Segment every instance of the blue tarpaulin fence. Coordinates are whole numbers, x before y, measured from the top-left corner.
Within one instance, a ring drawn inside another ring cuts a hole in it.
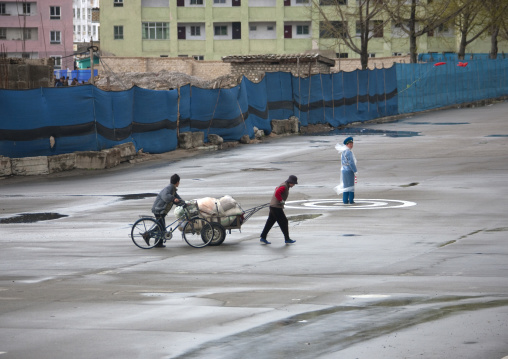
[[[398,110],[399,114],[415,112],[458,104],[500,97],[508,95],[508,59],[499,59],[495,60],[481,60],[467,61],[447,60],[444,64],[436,66],[437,62],[417,64],[396,64],[396,69],[398,94]],[[467,63],[464,67],[458,65]]]
[[[354,122],[362,122],[377,118],[501,96],[508,95],[508,60],[470,61],[467,67],[459,67],[455,61],[448,61],[444,66],[437,66],[433,63],[421,64],[398,64],[392,68],[315,75],[305,78],[294,77],[289,73],[268,73],[258,84],[244,78],[239,86],[229,89],[202,89],[188,85],[175,90],[161,91],[143,89],[136,87],[120,92],[107,92],[90,85],[73,87],[43,88],[31,90],[0,90],[0,155],[12,158],[61,154],[89,150],[99,151],[132,140],[136,148],[151,153],[161,153],[177,149],[177,132],[205,132],[205,141],[208,134],[218,134],[227,141],[239,140],[245,134],[253,137],[253,126],[270,133],[272,119],[286,119],[292,116],[298,117],[302,126],[317,124],[329,124],[335,127]],[[51,135],[55,140],[54,147],[49,146]]]
[[[54,70],[54,74],[55,78],[68,77],[72,82],[72,79],[76,78],[79,83],[82,83],[82,81],[87,82],[90,80],[91,74],[91,69],[73,70],[65,70],[61,69],[63,70]],[[96,68],[94,71],[95,76],[98,76],[98,71]]]

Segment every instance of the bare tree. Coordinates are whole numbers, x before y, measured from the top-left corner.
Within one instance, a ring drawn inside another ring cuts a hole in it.
[[[375,37],[383,37],[383,29],[386,23],[382,16],[383,12],[382,0],[356,0],[356,6],[347,6],[347,1],[343,0],[313,0],[314,9],[317,9],[317,13],[320,21],[320,38],[327,38],[334,39],[335,45],[339,44],[343,44],[354,52],[360,55],[361,65],[362,69],[367,69],[369,55],[368,48],[369,40]],[[352,23],[356,24],[354,28],[350,25]]]
[[[491,27],[491,23],[489,15],[485,7],[481,1],[470,3],[462,9],[462,10],[454,19],[453,23],[458,30],[460,35],[458,53],[458,59],[462,60],[464,59],[467,45],[479,38]],[[455,0],[456,4],[451,6],[461,7],[463,0]]]
[[[493,59],[497,58],[498,50],[498,38],[500,37],[503,39],[508,40],[508,0],[484,0],[483,3],[484,7],[484,11],[486,11],[489,17],[489,26],[488,31],[490,35],[491,48],[489,52],[489,57]]]
[[[417,63],[417,38],[423,35],[431,33],[436,29],[448,23],[458,15],[469,4],[479,0],[464,0],[462,5],[458,7],[454,6],[454,0],[443,0],[439,1],[425,0],[386,0],[383,7],[394,23],[399,25],[401,30],[408,35],[409,41],[409,50],[411,63]]]

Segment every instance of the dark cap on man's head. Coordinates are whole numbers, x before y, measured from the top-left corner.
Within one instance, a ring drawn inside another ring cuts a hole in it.
[[[344,145],[346,145],[351,142],[353,142],[353,137],[347,137],[344,141],[344,143],[343,141]]]
[[[285,181],[288,183],[294,184],[298,184],[297,179],[297,177],[293,175],[290,175],[288,179]]]

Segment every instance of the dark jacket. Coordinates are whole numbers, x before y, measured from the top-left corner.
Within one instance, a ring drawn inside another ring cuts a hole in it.
[[[157,196],[152,207],[152,212],[156,215],[166,215],[171,209],[173,205],[174,198],[181,200],[180,196],[176,193],[178,188],[172,184],[170,184],[162,190]]]

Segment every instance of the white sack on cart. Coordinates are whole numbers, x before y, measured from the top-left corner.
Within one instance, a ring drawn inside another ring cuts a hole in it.
[[[232,208],[236,207],[238,205],[235,199],[228,195],[221,197],[220,200],[219,200],[223,210],[225,212]]]
[[[220,215],[218,216],[224,215],[224,212],[220,203],[220,201],[215,198],[207,197],[203,198],[197,199],[197,202],[199,210],[203,215],[206,219],[206,217],[210,217],[212,215]]]
[[[224,215],[227,216],[232,216],[239,215],[243,213],[243,211],[239,205],[237,204],[236,206],[224,212]]]

